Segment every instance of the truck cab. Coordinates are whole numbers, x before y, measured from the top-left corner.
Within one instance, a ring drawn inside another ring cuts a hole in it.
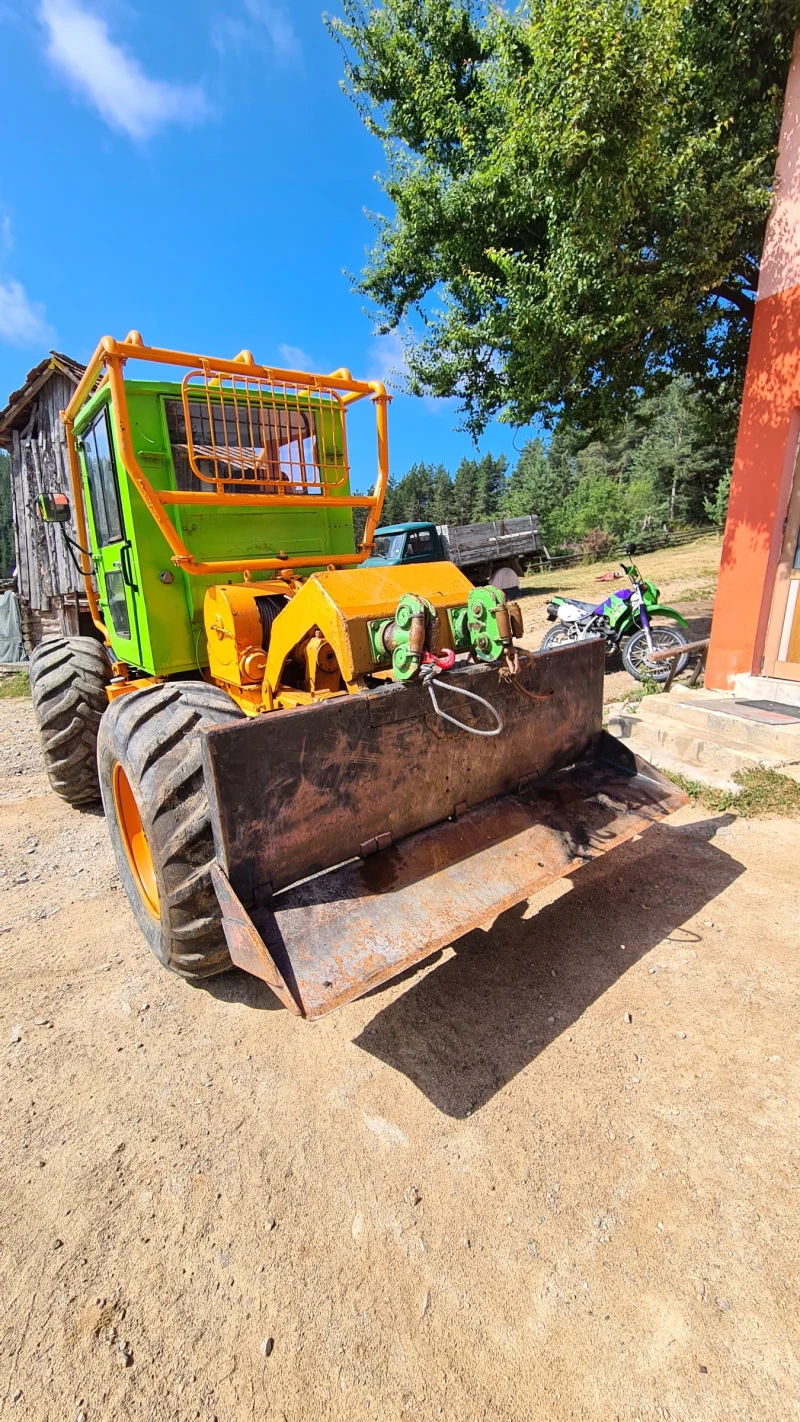
[[[436,525],[430,522],[410,522],[378,528],[373,541],[374,552],[362,566],[385,567],[403,564],[444,561],[448,558]]]

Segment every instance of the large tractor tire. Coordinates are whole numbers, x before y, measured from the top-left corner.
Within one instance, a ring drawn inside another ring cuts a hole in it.
[[[55,793],[76,807],[99,801],[100,795],[97,767],[97,738],[102,716],[109,706],[105,687],[111,677],[111,668],[102,644],[93,638],[76,636],[45,641],[35,648],[30,661],[31,694],[48,778]]]
[[[122,695],[113,702],[103,719],[98,740],[98,764],[103,803],[120,876],[142,933],[161,964],[188,979],[198,980],[227,971],[231,966],[210,874],[214,853],[198,728],[240,721],[244,714],[222,689],[200,682],[170,682]]]

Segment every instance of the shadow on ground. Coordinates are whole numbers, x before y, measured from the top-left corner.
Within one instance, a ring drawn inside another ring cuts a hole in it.
[[[724,891],[743,872],[742,865],[709,841],[734,818],[724,815],[683,826],[657,825],[640,839],[580,869],[570,891],[526,920],[524,903],[498,917],[490,931],[476,930],[454,943],[455,954],[378,1013],[355,1040],[362,1049],[407,1076],[442,1113],[460,1119],[477,1111],[569,1027],[636,962]],[[681,929],[678,941],[693,942],[693,934]]]

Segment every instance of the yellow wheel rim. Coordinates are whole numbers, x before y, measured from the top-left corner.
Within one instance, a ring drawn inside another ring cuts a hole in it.
[[[152,855],[143,829],[140,813],[128,778],[121,764],[116,763],[113,774],[113,789],[118,822],[129,864],[141,896],[150,914],[155,918],[159,917],[159,898]]]

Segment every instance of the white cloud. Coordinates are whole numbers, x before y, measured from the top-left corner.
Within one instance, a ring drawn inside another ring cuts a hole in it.
[[[24,347],[50,342],[53,334],[46,320],[44,305],[29,299],[22,284],[10,278],[6,283],[0,282],[0,340],[12,345]]]
[[[108,124],[135,139],[146,139],[167,122],[190,124],[202,119],[207,113],[206,102],[200,87],[163,82],[147,77],[137,59],[111,40],[106,22],[89,11],[77,0],[41,0],[39,15],[47,33],[47,55],[50,60],[95,107]]]
[[[402,337],[398,329],[373,337],[369,357],[370,378],[380,380],[392,390],[406,391],[409,370]],[[424,395],[420,397],[422,406],[430,413],[437,414],[449,413],[455,404],[451,398]]]
[[[282,5],[275,0],[242,0],[241,10],[239,14],[224,13],[217,16],[212,29],[212,39],[219,52],[224,54],[231,50],[239,52],[246,48],[267,46],[276,60],[287,64],[300,58],[300,43],[295,30]]]
[[[278,352],[287,369],[292,369],[298,371],[308,371],[313,370],[312,358],[301,348],[286,344],[281,344],[278,348]]]
[[[370,353],[370,378],[397,385],[397,381],[404,381],[408,373],[407,363],[401,335],[397,330],[373,337]]]

